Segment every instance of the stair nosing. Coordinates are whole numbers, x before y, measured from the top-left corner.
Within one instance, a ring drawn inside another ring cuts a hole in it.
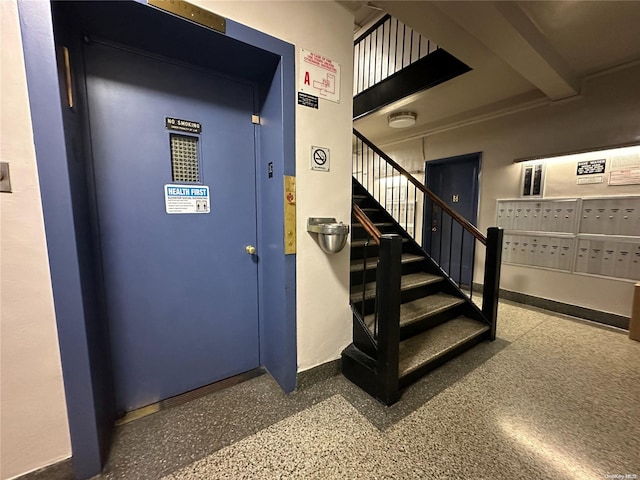
[[[367,241],[362,239],[358,239],[356,240],[352,240],[350,245],[352,246],[350,247],[364,247],[364,243]],[[402,243],[406,243],[410,240],[404,237],[402,239]],[[372,244],[369,246],[375,245],[375,243],[372,239],[370,242]]]
[[[401,264],[406,264],[418,262],[426,259],[426,257],[407,253],[403,253],[401,259]],[[355,272],[364,271],[364,262],[359,261],[363,259],[351,260],[350,271],[351,273]],[[367,260],[371,261],[371,265],[367,265],[367,270],[373,270],[377,268],[377,264],[379,257],[371,257]]]
[[[373,222],[373,225],[377,227],[383,227],[394,226],[394,222]],[[353,222],[351,227],[358,228],[364,228],[364,226],[359,222]]]
[[[402,277],[409,277],[409,276],[422,274],[429,275],[429,278],[418,283],[411,285],[401,286],[401,292],[412,290],[418,288],[443,281],[444,277],[424,272],[414,273],[414,274],[405,275]],[[366,285],[375,285],[376,281],[372,282],[367,282],[365,285],[365,300],[375,298],[375,287],[367,292]],[[361,301],[362,291],[360,291],[355,294],[350,293],[350,297],[353,304],[355,296],[355,302]]]

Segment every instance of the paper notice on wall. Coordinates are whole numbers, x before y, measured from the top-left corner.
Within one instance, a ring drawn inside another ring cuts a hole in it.
[[[340,82],[341,78],[340,65],[332,60],[322,55],[301,48],[300,53],[300,75],[298,87],[298,91],[337,103],[340,103]]]
[[[609,181],[609,185],[640,185],[640,167],[636,168],[632,168],[620,169],[615,170],[610,173]]]
[[[640,154],[634,153],[633,154],[623,155],[619,155],[612,158],[610,162],[611,170],[609,178],[609,186],[622,185],[635,185],[640,184]]]

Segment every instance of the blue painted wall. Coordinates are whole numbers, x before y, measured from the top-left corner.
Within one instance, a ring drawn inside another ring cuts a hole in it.
[[[104,447],[102,443],[105,416],[102,401],[96,398],[95,390],[100,390],[95,381],[101,375],[93,353],[101,349],[96,344],[95,330],[91,326],[91,313],[85,311],[85,291],[83,283],[91,273],[83,271],[80,256],[84,254],[76,239],[76,219],[73,206],[71,185],[75,176],[69,174],[61,107],[50,7],[48,3],[20,1],[19,10],[35,146],[43,209],[60,349],[72,447],[74,468],[79,478],[87,478],[98,473]]]

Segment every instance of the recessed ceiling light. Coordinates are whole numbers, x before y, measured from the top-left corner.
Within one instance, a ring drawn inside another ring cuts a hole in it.
[[[409,127],[415,125],[417,117],[417,114],[413,112],[396,112],[388,115],[388,123],[389,127],[394,128],[404,128]]]

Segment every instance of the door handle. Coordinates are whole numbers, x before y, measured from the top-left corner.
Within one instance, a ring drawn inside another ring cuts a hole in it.
[[[250,255],[254,255],[256,252],[256,247],[251,245],[246,245],[245,248],[246,253]]]

